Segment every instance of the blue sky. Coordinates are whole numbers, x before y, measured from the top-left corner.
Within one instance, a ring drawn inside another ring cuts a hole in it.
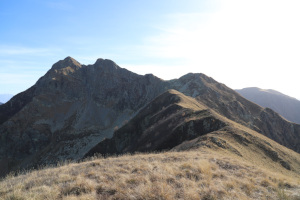
[[[70,55],[83,64],[93,64],[97,58],[105,58],[113,60],[120,66],[140,74],[151,73],[164,79],[177,78],[189,72],[204,73],[225,84],[232,88],[239,88],[255,86],[267,89],[274,89],[300,99],[298,71],[300,64],[299,58],[300,52],[299,26],[300,22],[300,5],[297,0],[278,1],[274,0],[257,0],[249,1],[229,0],[225,1],[217,0],[206,1],[196,0],[166,0],[162,1],[130,0],[126,1],[116,0],[109,1],[99,0],[24,0],[15,1],[1,0],[0,8],[0,94],[6,93],[15,94],[25,90],[32,85],[51,68],[52,64]]]

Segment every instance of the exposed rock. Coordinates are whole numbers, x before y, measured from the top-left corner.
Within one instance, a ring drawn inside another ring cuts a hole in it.
[[[133,73],[116,65],[112,60],[99,59],[92,65],[82,65],[71,57],[67,58],[56,63],[52,67],[45,75],[38,80],[36,84],[27,90],[15,96],[8,102],[0,106],[0,169],[3,163],[8,163],[0,171],[5,169],[13,170],[47,164],[53,164],[66,159],[76,160],[80,159],[93,147],[105,138],[111,138],[114,130],[120,128],[148,103],[160,94],[170,89],[175,89],[186,95],[193,97],[202,105],[215,111],[228,118],[251,128],[296,151],[300,152],[300,126],[289,122],[281,118],[281,116],[271,110],[265,109],[247,100],[231,89],[202,74],[188,74],[180,78],[169,81],[165,81],[150,74],[143,76]],[[211,131],[210,128],[214,127],[210,117],[203,118],[201,122],[192,120],[181,127],[186,131],[191,127],[197,128],[201,127]],[[176,103],[165,111],[178,115]],[[169,131],[167,124],[163,126],[166,133],[166,142],[169,132],[175,134],[176,130]],[[161,147],[166,148],[161,144],[154,144]],[[168,123],[174,126],[168,120],[163,123]],[[197,114],[205,114],[204,110]],[[143,126],[147,126],[146,120]],[[142,129],[146,127],[136,126]],[[192,136],[188,134],[187,139]]]
[[[222,115],[232,120],[242,124],[258,132],[295,151],[300,152],[300,125],[287,121],[271,109],[265,109],[246,99],[233,90],[222,84],[203,74],[188,74],[180,78],[170,81],[171,87],[189,96],[195,97],[199,101],[203,103],[208,107],[213,109]]]
[[[203,150],[209,148],[204,151],[221,151],[227,155],[234,154],[247,161],[252,161],[256,163],[263,163],[267,162],[269,166],[275,166],[298,173],[300,164],[297,154],[262,135],[246,127],[236,123],[220,115],[194,99],[174,90],[170,90],[160,95],[140,110],[138,114],[125,125],[116,131],[111,139],[105,139],[89,151],[85,157],[92,156],[95,154],[110,155],[138,152],[177,151],[183,151],[195,149]],[[224,167],[231,167],[225,165]]]
[[[121,128],[116,131],[112,139],[106,139],[91,150],[86,156],[90,156],[95,153],[108,154],[118,154],[137,151],[144,152],[168,150],[180,144],[184,141],[193,139],[198,136],[217,130],[225,126],[226,124],[215,117],[211,112],[207,110],[208,108],[193,99],[186,96],[174,90],[168,90],[168,91],[159,96],[152,101],[145,107],[131,120]]]
[[[15,96],[7,103],[0,106],[0,160],[6,159],[12,161],[8,164],[10,169],[23,168],[27,166],[56,163],[60,160],[71,159],[80,159],[84,154],[105,137],[112,137],[114,127],[119,127],[144,105],[165,90],[164,82],[157,77],[148,75],[144,76],[138,75],[117,66],[113,61],[100,59],[93,65],[86,66],[80,64],[72,58],[69,57],[56,63],[53,66],[45,75],[38,80],[36,84],[26,91]]]

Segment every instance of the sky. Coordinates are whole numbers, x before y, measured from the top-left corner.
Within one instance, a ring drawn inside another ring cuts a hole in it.
[[[111,59],[120,66],[139,74],[151,73],[165,80],[176,78],[188,73],[203,73],[234,89],[239,89],[247,87],[259,87],[265,89],[273,89],[293,97],[300,99],[300,72],[300,0],[202,0],[127,0],[84,0],[0,0],[0,94],[16,94],[25,90],[31,86],[50,69],[53,64],[58,61],[70,56],[83,64],[94,64],[97,58]]]

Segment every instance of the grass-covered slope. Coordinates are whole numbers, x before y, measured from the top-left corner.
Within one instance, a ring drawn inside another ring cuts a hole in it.
[[[120,154],[138,152],[147,152],[173,150],[181,151],[184,150],[197,149],[203,147],[207,147],[216,151],[222,150],[235,155],[246,161],[250,161],[259,165],[279,171],[286,170],[296,173],[300,173],[300,158],[299,154],[250,129],[227,118],[222,116],[198,101],[175,90],[170,90],[160,95],[148,104],[131,120],[125,125],[115,132],[111,139],[106,139],[94,147],[86,156],[91,156],[96,153],[104,155],[111,154]]]
[[[69,164],[55,168],[48,168],[13,177],[9,176],[0,182],[0,199],[118,199],[163,199],[167,200],[180,199],[272,199],[299,199],[300,182],[299,175],[277,172],[262,167],[262,166],[243,161],[238,157],[232,154],[228,154],[224,151],[220,152],[207,148],[198,149],[198,150],[179,152],[168,152],[156,154],[151,154],[125,155],[120,157],[96,158],[86,162]]]
[[[230,120],[218,114],[197,101],[174,90],[170,90],[155,99],[144,107],[134,118],[116,132],[113,138],[97,145],[91,153],[99,152],[103,154],[120,154],[128,152],[165,150],[158,153],[128,154],[104,158],[91,157],[84,162],[67,164],[53,168],[48,167],[15,176],[11,175],[0,181],[0,199],[147,199],[163,199],[167,200],[180,199],[278,199],[300,199],[300,158],[299,154],[244,126]]]

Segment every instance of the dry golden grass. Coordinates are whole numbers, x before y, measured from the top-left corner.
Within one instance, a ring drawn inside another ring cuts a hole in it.
[[[120,199],[164,199],[168,200],[175,199],[202,199],[206,200],[223,199],[296,199],[300,184],[299,177],[290,177],[270,172],[234,158],[209,151],[203,150],[199,151],[175,152],[169,152],[157,154],[146,154],[126,155],[118,157],[100,158],[96,158],[80,163],[71,163],[60,167],[37,170],[16,176],[8,176],[0,182],[0,199],[10,200],[25,199]]]

